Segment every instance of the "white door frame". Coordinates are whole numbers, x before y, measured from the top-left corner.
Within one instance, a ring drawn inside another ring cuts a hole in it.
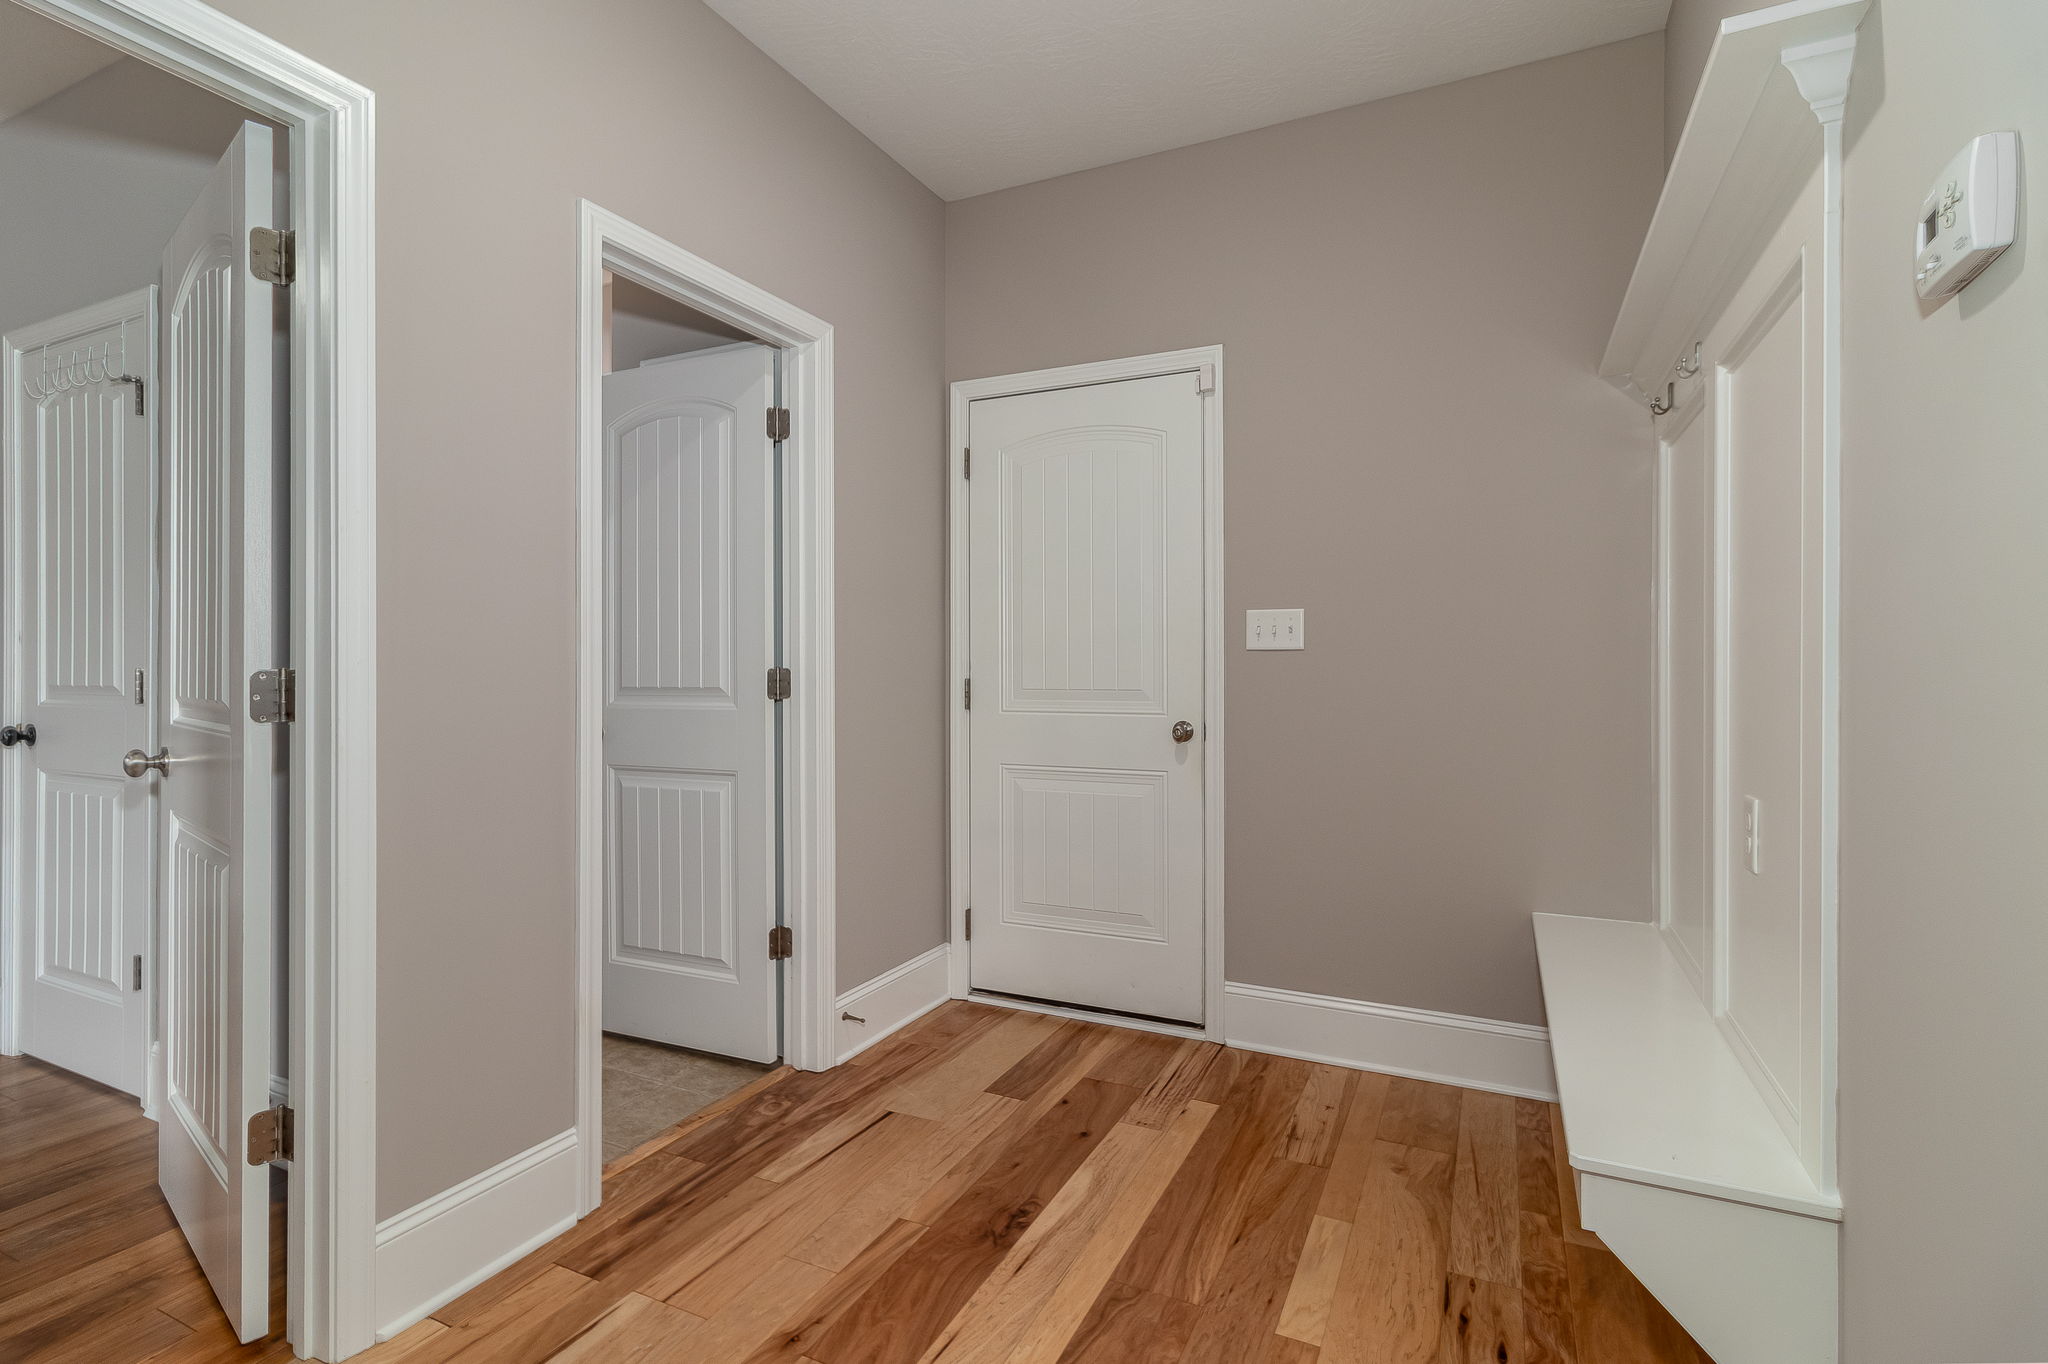
[[[291,655],[297,674],[297,722],[290,727],[289,876],[289,1058],[297,1149],[289,1171],[288,1330],[300,1353],[337,1359],[374,1342],[376,767],[375,683],[374,104],[371,92],[197,0],[16,0],[27,8],[200,86],[287,128],[298,281],[291,293]]]
[[[791,699],[783,704],[782,786],[784,922],[793,929],[795,953],[785,964],[782,1013],[785,1060],[803,1070],[823,1070],[834,1064],[836,878],[834,732],[833,329],[829,324],[586,199],[578,204],[577,345],[577,890],[578,1152],[583,1165],[583,1212],[597,1208],[601,1197],[602,1037],[601,998],[604,933],[604,779],[602,743],[604,612],[603,440],[604,276],[608,271],[668,295],[783,350],[783,396],[794,417],[783,455],[782,651],[793,680]]]
[[[949,422],[949,708],[949,992],[952,998],[983,998],[990,1003],[1178,1035],[1224,1039],[1224,863],[1225,677],[1223,501],[1223,347],[1212,345],[952,383]],[[1204,541],[1204,933],[1203,1021],[1200,1027],[1183,1027],[974,993],[969,982],[971,946],[965,931],[970,882],[970,719],[963,693],[970,671],[971,624],[969,484],[966,474],[970,405],[974,400],[1172,374],[1197,374],[1203,399]]]

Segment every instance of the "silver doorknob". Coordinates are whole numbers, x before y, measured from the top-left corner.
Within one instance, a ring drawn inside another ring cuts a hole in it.
[[[1175,722],[1171,731],[1174,742],[1184,744],[1190,742],[1195,735],[1195,726],[1190,722],[1184,720]]]
[[[167,746],[152,757],[139,748],[129,750],[122,759],[122,771],[130,778],[139,778],[152,769],[167,777],[171,758]]]

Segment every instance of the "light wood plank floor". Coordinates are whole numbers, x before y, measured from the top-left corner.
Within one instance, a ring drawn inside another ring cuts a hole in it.
[[[957,1002],[831,1073],[774,1072],[613,1164],[603,1207],[570,1232],[363,1358],[371,1364],[662,1361],[750,1364],[1711,1364],[1577,1219],[1553,1106]],[[0,1360],[199,1363],[287,1357],[229,1344],[148,1185],[139,1117],[109,1126],[103,1090],[68,1117],[55,1095],[84,1084],[27,1063],[0,1063],[0,1122],[10,1131],[0,1219]],[[97,1151],[16,1158],[22,1136],[39,1152],[90,1131]]]

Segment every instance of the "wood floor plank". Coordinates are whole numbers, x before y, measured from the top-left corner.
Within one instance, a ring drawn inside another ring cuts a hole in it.
[[[1684,1330],[1630,1274],[1609,1251],[1576,1245],[1566,1246],[1574,1317],[1575,1364],[1712,1364]]]
[[[891,1097],[892,1110],[944,1122],[959,1113],[1042,1042],[1058,1033],[1068,1021],[1036,1013],[1018,1012],[981,1035],[955,1055],[905,1081]]]
[[[1184,1038],[1169,1056],[1125,1119],[1139,1125],[1161,1127],[1170,1122],[1187,1100],[1195,1098],[1215,1060],[1224,1050],[1219,1044]]]
[[[1516,1101],[1510,1096],[1469,1091],[1463,1097],[1453,1179],[1449,1272],[1484,1279],[1499,1286],[1520,1288]]]
[[[1111,1280],[1106,1285],[1063,1350],[1056,1364],[1177,1364],[1194,1333],[1201,1309],[1184,1301]]]
[[[1322,1359],[1332,1364],[1415,1364],[1431,1360],[1440,1340],[1442,1293],[1445,1282],[1452,1157],[1438,1151],[1377,1141],[1347,1246],[1345,1260],[1321,1345]]]
[[[1265,1353],[1268,1337],[1274,1336],[1308,1236],[1327,1171],[1321,1167],[1280,1158],[1267,1165],[1206,1296],[1196,1334],[1183,1356],[1184,1364],[1237,1364]]]
[[[1066,1020],[1054,1031],[1001,1075],[986,1086],[986,1092],[1019,1100],[1029,1098],[1063,1069],[1075,1049],[1087,1037],[1107,1031],[1077,1020]]]
[[[606,1163],[605,1176],[620,1173],[682,1141],[734,1110],[752,1101],[758,1095],[778,1085],[795,1073],[791,1066],[777,1066],[737,1089],[726,1094],[612,1161]]]
[[[541,1364],[614,1308],[626,1296],[626,1287],[587,1278],[555,1265],[468,1322],[434,1336],[407,1359],[407,1364]]]
[[[1066,1091],[1040,1120],[1018,1135],[972,1186],[935,1219],[930,1230],[856,1301],[809,1353],[828,1364],[913,1364],[1108,1132],[1137,1096],[1130,1089],[1083,1078]]]
[[[1275,1332],[1310,1345],[1321,1345],[1351,1229],[1351,1223],[1317,1214],[1312,1222]]]
[[[713,1364],[744,1359],[774,1336],[789,1309],[807,1310],[830,1292],[832,1273],[799,1261],[784,1258],[759,1277],[755,1291],[736,1298],[718,1314],[706,1321],[690,1342],[691,1358]]]
[[[550,1364],[653,1364],[687,1357],[701,1342],[705,1321],[689,1312],[636,1293],[630,1293],[548,1359]]]
[[[1184,1051],[1213,1052],[1214,1046],[1197,1040],[1138,1030],[1122,1030],[1113,1039],[1113,1045],[1090,1072],[1092,1078],[1129,1087],[1143,1094],[1149,1091]]]
[[[830,1279],[825,1289],[807,1302],[796,1305],[746,1359],[743,1364],[817,1364],[807,1351],[824,1337],[853,1303],[859,1300],[882,1275],[929,1230],[920,1223],[903,1220],[891,1224]]]
[[[1358,1075],[1349,1092],[1332,1151],[1330,1174],[1325,1183],[1319,1215],[1349,1222],[1357,1211],[1371,1163],[1391,1077],[1364,1071]]]
[[[1465,1091],[1452,1086],[1397,1076],[1390,1079],[1378,1134],[1379,1139],[1393,1144],[1438,1151],[1451,1156],[1456,1154],[1461,1107]]]
[[[1447,1280],[1443,1296],[1444,1307],[1437,1358],[1441,1364],[1523,1364],[1527,1357],[1519,1291],[1484,1279],[1454,1274]]]
[[[1551,1129],[1556,1188],[1560,1204],[1561,1229],[1568,1244],[1603,1250],[1607,1249],[1597,1235],[1583,1227],[1580,1221],[1576,1176],[1570,1165],[1561,1107],[1555,1105],[1545,1105]]]
[[[1562,1207],[1556,1178],[1549,1105],[1526,1099],[1516,1102],[1516,1138],[1518,1225],[1521,1301],[1525,1349],[1528,1364],[1572,1364],[1570,1292],[1561,1219]]]
[[[1313,1065],[1291,1119],[1282,1152],[1285,1159],[1325,1167],[1330,1163],[1347,1101],[1359,1073],[1334,1066]]]
[[[1308,1076],[1309,1063],[1253,1053],[1238,1069],[1218,1111],[1116,1273],[1118,1279],[1199,1304],[1204,1301],[1265,1166],[1278,1150]]]

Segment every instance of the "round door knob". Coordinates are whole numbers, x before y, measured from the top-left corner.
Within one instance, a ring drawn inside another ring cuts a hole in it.
[[[37,738],[36,727],[32,724],[24,724],[19,726],[9,725],[0,728],[0,746],[11,747],[18,743],[33,747]]]
[[[138,748],[129,750],[122,759],[122,771],[130,778],[139,778],[152,769],[167,776],[171,759],[167,746],[153,756]]]
[[[1190,742],[1195,735],[1195,728],[1193,724],[1185,720],[1180,720],[1173,725],[1171,733],[1175,742],[1183,744]]]

